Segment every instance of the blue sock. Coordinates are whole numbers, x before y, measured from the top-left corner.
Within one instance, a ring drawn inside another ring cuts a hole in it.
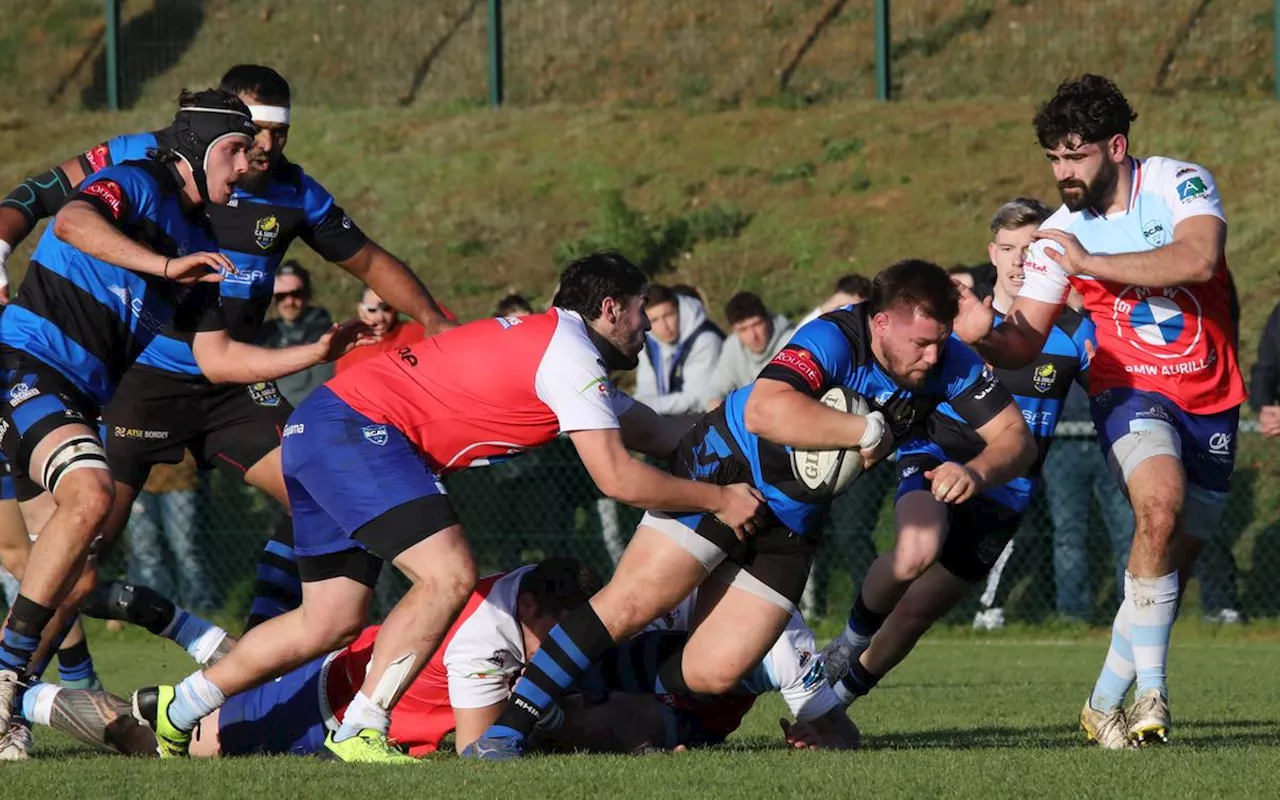
[[[202,664],[206,662],[227,635],[223,629],[204,619],[183,609],[176,607],[173,619],[160,635],[173,641],[185,649],[188,654]]]
[[[93,688],[98,682],[92,658],[88,648],[87,640],[83,640],[78,644],[58,650],[57,656],[58,662],[59,682],[63,687],[75,689],[86,689]]]
[[[191,731],[201,719],[219,707],[226,701],[220,689],[206,678],[202,672],[195,672],[174,687],[175,697],[168,709],[168,716],[171,723],[180,730]]]
[[[267,543],[258,558],[253,598],[248,619],[245,628],[246,632],[265,621],[299,607],[301,603],[301,584],[297,569],[297,558],[292,546],[293,540],[291,518],[285,518]]]
[[[21,677],[25,677],[31,666],[35,651],[39,645],[41,635],[54,615],[55,609],[43,607],[20,593],[14,602],[0,640],[0,669],[12,670]]]
[[[1111,641],[1104,665],[1089,700],[1090,707],[1097,711],[1108,711],[1122,706],[1127,693],[1135,678],[1135,668],[1133,658],[1133,646],[1130,636],[1130,602],[1126,600],[1121,604],[1114,621]]]
[[[577,684],[581,690],[600,692],[614,691],[630,693],[656,693],[663,694],[660,668],[667,659],[680,652],[688,640],[688,633],[681,631],[652,631],[642,633],[612,648],[592,664]]]

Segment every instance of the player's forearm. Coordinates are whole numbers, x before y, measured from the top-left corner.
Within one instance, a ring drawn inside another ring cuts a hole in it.
[[[1002,485],[1027,473],[1036,456],[1036,447],[1035,442],[1028,429],[1022,424],[1021,429],[1011,426],[987,443],[983,451],[965,465],[969,469],[977,475],[981,483],[979,490],[984,490]]]
[[[215,383],[248,384],[272,380],[301,371],[324,361],[327,351],[326,347],[318,343],[275,349],[265,348],[229,340],[213,357],[196,350],[197,362],[206,378]]]
[[[145,274],[162,275],[168,259],[124,235],[86,203],[74,200],[58,213],[54,222],[54,233],[59,239],[86,254],[122,268]]]
[[[724,488],[715,484],[695,482],[674,477],[627,455],[605,480],[605,485],[597,478],[597,484],[601,491],[614,500],[642,509],[657,509],[676,512],[700,512],[717,513],[724,502]]]
[[[843,413],[826,407],[799,392],[788,391],[770,393],[766,396],[756,396],[755,391],[747,403],[744,416],[747,430],[773,443],[806,449],[836,449],[856,446],[866,432],[866,419],[860,415]]]
[[[1030,363],[1040,351],[1028,338],[1023,330],[1008,321],[994,327],[989,334],[979,341],[970,343],[971,347],[981,355],[986,362],[999,369],[1018,369]]]
[[[1218,259],[1198,251],[1188,243],[1176,241],[1154,250],[1110,255],[1092,255],[1086,260],[1083,271],[1092,277],[1143,286],[1171,286],[1204,283],[1212,278],[1218,263]]]
[[[0,241],[15,249],[30,233],[34,226],[27,216],[17,209],[9,205],[0,206]]]
[[[353,275],[360,279],[378,295],[397,310],[409,316],[424,326],[427,337],[455,325],[448,321],[427,288],[406,265],[376,244],[369,242],[356,256],[341,265]]]

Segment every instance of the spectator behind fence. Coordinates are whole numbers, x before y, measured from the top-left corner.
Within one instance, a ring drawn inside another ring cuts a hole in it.
[[[518,317],[530,315],[534,313],[532,306],[524,297],[518,294],[510,294],[499,301],[496,307],[495,317]]]
[[[811,311],[795,326],[797,329],[810,322],[822,315],[842,306],[861,303],[869,296],[871,288],[871,280],[865,277],[855,274],[847,274],[837,280],[832,295]]]
[[[128,527],[128,575],[131,582],[153,588],[191,610],[208,611],[214,606],[210,583],[202,556],[196,543],[199,537],[196,528],[199,478],[193,458],[189,450],[180,464],[159,464],[151,470],[149,479],[134,501]],[[166,559],[166,548],[172,559]]]
[[[425,337],[425,329],[420,322],[401,320],[397,312],[369,287],[364,287],[357,306],[358,318],[383,338],[377,344],[354,349],[338,359],[334,366],[335,374],[340,374],[358,364],[381,353],[420,341]],[[446,311],[446,317],[453,318]]]
[[[696,297],[676,293],[670,288],[656,284],[648,289],[646,311],[651,327],[636,375],[636,398],[663,415],[702,412],[711,396],[710,381],[722,348],[724,335],[707,316],[704,306]]]
[[[1280,435],[1280,304],[1277,304],[1271,313],[1258,343],[1257,358],[1252,368],[1249,389],[1249,404],[1258,415],[1262,433],[1270,438]]]
[[[311,305],[313,286],[309,272],[294,260],[283,262],[276,272],[273,293],[273,303],[278,317],[265,322],[260,332],[258,342],[264,347],[281,348],[317,342],[334,323],[330,314],[325,308]],[[333,363],[322,363],[277,380],[276,386],[290,404],[296,407],[310,392],[334,375]]]
[[[760,297],[752,292],[740,292],[732,297],[725,307],[725,315],[733,334],[724,341],[709,387],[710,397],[707,401],[708,410],[717,407],[729,393],[752,382],[761,370],[790,338],[794,329],[783,315],[771,315]]]

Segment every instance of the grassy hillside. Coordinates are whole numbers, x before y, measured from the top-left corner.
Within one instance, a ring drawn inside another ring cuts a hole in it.
[[[1052,177],[1032,137],[1028,103],[987,99],[968,102],[831,104],[802,111],[753,109],[701,114],[678,110],[569,110],[559,107],[443,115],[420,110],[346,111],[299,110],[289,154],[325,183],[370,233],[414,265],[445,301],[467,315],[487,312],[497,297],[511,288],[545,299],[554,283],[557,250],[587,235],[677,267],[670,277],[702,285],[717,305],[740,288],[755,290],[783,311],[799,312],[824,295],[833,278],[849,270],[870,273],[903,256],[920,256],[948,264],[982,259],[989,213],[1002,201],[1021,192],[1053,199]],[[1244,294],[1244,361],[1252,362],[1252,342],[1280,293],[1274,196],[1280,173],[1266,134],[1280,123],[1280,105],[1220,96],[1134,97],[1141,114],[1133,135],[1136,152],[1174,155],[1207,163],[1218,177],[1231,221],[1230,260]],[[5,185],[114,133],[158,127],[169,114],[160,107],[116,116],[106,114],[0,118],[0,179]],[[345,307],[355,283],[339,271],[321,265],[324,302]],[[315,258],[301,245],[295,253],[311,264]]]
[[[559,102],[636,106],[718,107],[868,98],[874,95],[873,4],[867,0],[610,0],[523,0],[505,4],[508,96],[517,105]],[[1267,95],[1272,85],[1272,4],[1269,0],[1094,0],[1083,4],[1050,0],[893,0],[894,82],[903,98],[1038,95],[1066,75],[1090,69],[1109,72],[1131,91],[1210,89],[1245,96]],[[474,103],[486,97],[486,5],[483,0],[378,0],[371,2],[305,0],[124,0],[124,98],[128,105],[167,101],[185,84],[207,84],[234,61],[266,61],[283,70],[310,104],[340,107]],[[105,98],[101,1],[49,0],[38,4],[10,4],[0,31],[0,110],[98,108]]]

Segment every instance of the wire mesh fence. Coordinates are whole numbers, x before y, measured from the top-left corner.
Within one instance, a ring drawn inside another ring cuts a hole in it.
[[[1133,524],[1128,505],[1109,475],[1088,423],[1063,423],[1066,432],[1057,439],[1044,472],[1049,491],[1041,493],[991,580],[975,588],[969,601],[954,612],[951,620],[965,622],[994,607],[1006,621],[1080,620],[1108,624],[1117,603],[1118,571],[1126,560]],[[609,575],[643,513],[600,496],[568,441],[563,439],[509,462],[453,475],[446,482],[483,573],[504,570],[549,555],[574,555]],[[104,567],[105,573],[154,586],[192,609],[220,610],[241,618],[251,602],[257,554],[284,514],[272,500],[217,471],[194,478],[190,486],[143,493],[136,504],[124,541]],[[1238,465],[1221,530],[1199,532],[1205,544],[1183,611],[1220,619],[1280,615],[1280,521],[1275,512],[1280,461],[1271,442],[1252,432],[1241,436]],[[810,616],[843,615],[871,561],[892,546],[895,473],[887,466],[870,471],[834,501],[803,605]],[[405,585],[388,569],[378,592],[380,612],[388,609]]]
[[[546,103],[616,103],[640,106],[686,104],[720,107],[759,102],[808,102],[875,97],[875,5],[874,0],[663,0],[507,0],[501,10],[507,100],[519,105]],[[230,63],[266,61],[295,83],[302,104],[350,107],[387,105],[484,103],[488,87],[490,3],[485,0],[380,0],[375,3],[310,0],[120,0],[119,67],[122,104],[168,103],[185,84],[208,84]],[[1089,70],[1104,72],[1131,92],[1200,90],[1264,96],[1273,90],[1274,1],[1264,0],[1211,3],[1200,0],[1097,0],[1083,4],[1041,0],[892,0],[889,4],[892,84],[897,97],[934,99],[980,95],[1039,96],[1067,75]],[[7,31],[0,34],[0,75],[7,75],[14,110],[43,106],[102,108],[107,96],[107,50],[103,3],[53,0],[13,11]],[[40,48],[39,69],[30,68],[32,47]]]

